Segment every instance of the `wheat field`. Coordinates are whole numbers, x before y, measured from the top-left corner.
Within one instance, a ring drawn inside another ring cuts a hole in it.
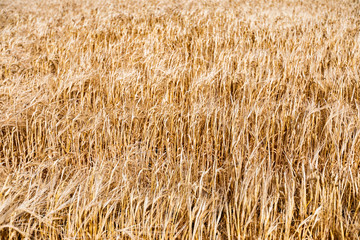
[[[0,0],[0,239],[287,239],[360,239],[360,2],[347,0],[247,0],[178,0],[65,0]]]

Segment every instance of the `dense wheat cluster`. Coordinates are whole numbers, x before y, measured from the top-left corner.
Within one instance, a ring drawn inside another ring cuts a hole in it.
[[[141,0],[102,1],[68,0],[36,1],[1,0],[0,5],[0,239],[306,239],[358,239],[360,234],[360,4],[354,1],[302,0],[255,1]]]

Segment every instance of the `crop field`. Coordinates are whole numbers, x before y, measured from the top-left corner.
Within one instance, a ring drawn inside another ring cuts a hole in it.
[[[66,0],[0,0],[0,239],[225,239],[360,239],[360,2],[346,0]]]

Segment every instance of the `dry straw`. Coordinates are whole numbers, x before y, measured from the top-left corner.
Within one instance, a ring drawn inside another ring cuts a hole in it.
[[[117,1],[54,0],[8,1],[0,2],[0,239],[307,239],[357,239],[360,235],[359,167],[360,157],[360,4],[350,0],[210,1],[121,0]]]

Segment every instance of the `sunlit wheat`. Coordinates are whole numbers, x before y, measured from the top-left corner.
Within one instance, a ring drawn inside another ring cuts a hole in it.
[[[4,0],[0,2],[0,239],[311,239],[358,239],[360,235],[359,167],[360,154],[360,5],[357,1],[311,0],[230,1],[98,0],[49,0],[12,1]]]

